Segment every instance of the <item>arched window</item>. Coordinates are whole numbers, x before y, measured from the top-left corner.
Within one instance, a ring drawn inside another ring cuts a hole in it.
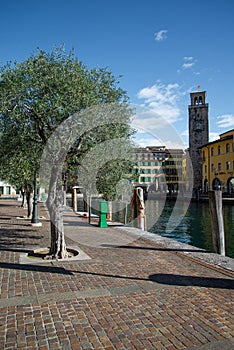
[[[199,105],[202,105],[203,103],[202,96],[199,96]]]
[[[230,144],[228,144],[230,143],[226,144],[226,153],[229,153],[230,151]]]
[[[214,156],[214,148],[212,146],[211,151],[211,156]]]
[[[198,98],[196,96],[194,99],[194,104],[197,105],[198,105]]]
[[[221,146],[219,144],[218,149],[218,155],[222,154],[221,153]]]

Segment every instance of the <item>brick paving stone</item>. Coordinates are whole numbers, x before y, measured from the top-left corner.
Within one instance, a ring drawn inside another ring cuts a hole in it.
[[[200,261],[188,259],[185,255],[178,251],[167,249],[145,238],[140,238],[120,247],[108,245],[104,248],[78,243],[75,237],[96,234],[99,240],[102,235],[123,235],[122,231],[110,228],[104,230],[88,224],[74,214],[68,214],[72,224],[67,240],[68,246],[77,246],[90,256],[90,260],[39,262],[28,263],[22,262],[22,256],[32,248],[47,247],[50,241],[49,232],[49,223],[44,207],[39,205],[39,213],[44,216],[42,228],[31,228],[27,219],[18,220],[15,218],[26,214],[16,201],[0,201],[0,343],[3,349],[60,349],[65,350],[76,349],[182,349],[207,346],[216,342],[229,345],[234,336],[233,293],[233,274],[222,269],[208,266]]]

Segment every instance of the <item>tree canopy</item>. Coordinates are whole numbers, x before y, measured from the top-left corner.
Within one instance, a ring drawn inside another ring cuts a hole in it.
[[[63,232],[59,191],[61,190],[61,169],[65,161],[67,166],[77,165],[82,162],[86,153],[95,146],[112,139],[125,139],[129,147],[133,131],[130,126],[131,113],[126,92],[119,87],[119,81],[108,68],[97,68],[89,69],[75,57],[73,52],[66,53],[61,46],[48,53],[39,49],[27,59],[21,63],[17,62],[0,67],[0,125],[1,129],[0,142],[0,159],[1,163],[0,178],[7,180],[18,187],[32,184],[34,170],[40,168],[43,152],[48,155],[52,164],[49,189],[48,204],[51,221],[51,255],[57,257],[63,257],[66,251],[62,236]],[[124,157],[119,155],[118,177],[125,171],[121,161]],[[108,177],[113,170],[109,161],[108,167]],[[97,109],[97,106],[108,106],[105,111]],[[69,122],[74,115],[78,116],[75,123],[73,117],[71,126]],[[49,141],[53,138],[53,144]],[[107,176],[103,172],[102,177]],[[60,124],[62,127],[58,132]]]

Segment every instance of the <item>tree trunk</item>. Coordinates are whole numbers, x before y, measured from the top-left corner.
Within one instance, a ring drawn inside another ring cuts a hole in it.
[[[84,190],[83,195],[83,202],[84,212],[88,212],[89,211],[88,204],[88,196],[86,192]]]
[[[31,216],[32,212],[32,204],[31,197],[31,193],[32,192],[26,191],[26,195],[27,209],[28,213],[27,211],[27,217],[29,218]]]
[[[68,253],[66,247],[64,232],[63,217],[63,193],[62,188],[59,177],[61,171],[60,171],[59,167],[54,167],[51,175],[49,191],[47,202],[47,206],[49,211],[50,216],[51,236],[51,243],[49,255],[49,258],[56,259],[63,259],[67,257]]]
[[[49,256],[55,259],[63,259],[67,257],[68,253],[66,247],[64,232],[63,217],[63,209],[61,208],[53,208],[53,209],[50,213],[51,236],[51,244],[50,249]]]
[[[25,191],[23,190],[21,191],[22,197],[22,201],[21,206],[22,208],[26,208],[26,203],[25,198],[26,200],[25,196],[26,198],[25,193]]]

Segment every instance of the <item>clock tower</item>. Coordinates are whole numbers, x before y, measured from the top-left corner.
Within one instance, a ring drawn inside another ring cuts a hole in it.
[[[209,137],[208,114],[208,105],[206,102],[206,91],[199,91],[201,86],[198,86],[198,91],[190,93],[191,103],[188,107],[189,115],[189,153],[193,168],[193,189],[197,190],[202,188],[202,151],[200,147],[209,142]]]

